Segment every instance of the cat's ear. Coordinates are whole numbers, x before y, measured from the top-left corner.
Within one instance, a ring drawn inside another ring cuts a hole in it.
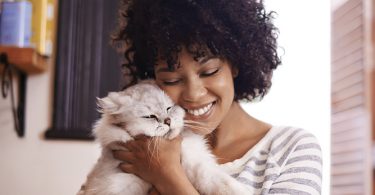
[[[102,113],[106,113],[110,114],[117,111],[115,110],[118,110],[118,105],[114,102],[108,97],[104,97],[106,98],[97,98],[97,108],[98,112]]]
[[[121,108],[127,104],[129,100],[129,98],[122,96],[118,93],[115,92],[111,92],[107,97],[101,98],[97,98],[97,102],[98,110],[100,113],[113,114],[119,114],[122,112]]]

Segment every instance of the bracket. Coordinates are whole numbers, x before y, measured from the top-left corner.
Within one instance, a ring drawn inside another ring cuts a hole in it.
[[[14,123],[15,129],[19,137],[23,137],[25,133],[25,112],[26,92],[26,88],[27,74],[19,69],[8,61],[8,55],[4,52],[0,52],[0,64],[5,65],[2,73],[1,82],[1,86],[2,96],[5,100],[10,93]],[[19,79],[18,84],[18,103],[16,106],[15,101],[13,85],[13,75],[14,71],[17,74]]]

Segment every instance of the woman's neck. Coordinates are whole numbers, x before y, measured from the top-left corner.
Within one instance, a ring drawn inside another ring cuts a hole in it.
[[[213,151],[213,153],[219,157],[226,158],[228,161],[235,160],[230,158],[236,158],[249,149],[259,141],[266,133],[272,126],[264,122],[258,120],[252,117],[242,109],[238,102],[233,102],[230,109],[228,113],[222,122],[214,132],[207,136],[210,145]],[[233,147],[235,143],[237,147]],[[229,153],[231,154],[224,154]]]
[[[209,136],[211,141],[213,141],[211,146],[214,148],[221,147],[231,143],[240,137],[245,128],[248,129],[250,124],[251,127],[252,125],[252,121],[250,116],[240,107],[239,103],[235,102],[233,102],[227,114],[214,132]]]

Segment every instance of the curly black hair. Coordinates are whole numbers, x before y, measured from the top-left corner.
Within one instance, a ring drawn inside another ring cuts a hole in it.
[[[178,55],[184,46],[195,59],[210,54],[225,59],[233,66],[238,68],[238,76],[234,78],[235,100],[252,100],[256,98],[262,99],[271,86],[272,71],[282,63],[277,53],[277,42],[278,30],[273,24],[273,12],[266,13],[262,0],[123,0],[120,9],[119,28],[113,38],[114,42],[123,41],[125,45],[124,56],[126,60],[123,66],[132,78],[132,84],[144,79],[155,78],[154,69],[158,59],[166,61],[170,69],[175,69],[178,63]]]

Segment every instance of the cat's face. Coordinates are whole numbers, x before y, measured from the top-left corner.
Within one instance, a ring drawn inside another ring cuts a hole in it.
[[[102,110],[102,113],[109,119],[111,124],[119,126],[125,129],[133,137],[137,135],[142,134],[153,137],[156,136],[162,136],[169,139],[175,138],[182,130],[184,125],[183,120],[185,112],[182,108],[174,104],[170,98],[160,89],[155,84],[149,83],[140,83],[122,92],[113,92],[103,99],[99,99],[98,103]]]

